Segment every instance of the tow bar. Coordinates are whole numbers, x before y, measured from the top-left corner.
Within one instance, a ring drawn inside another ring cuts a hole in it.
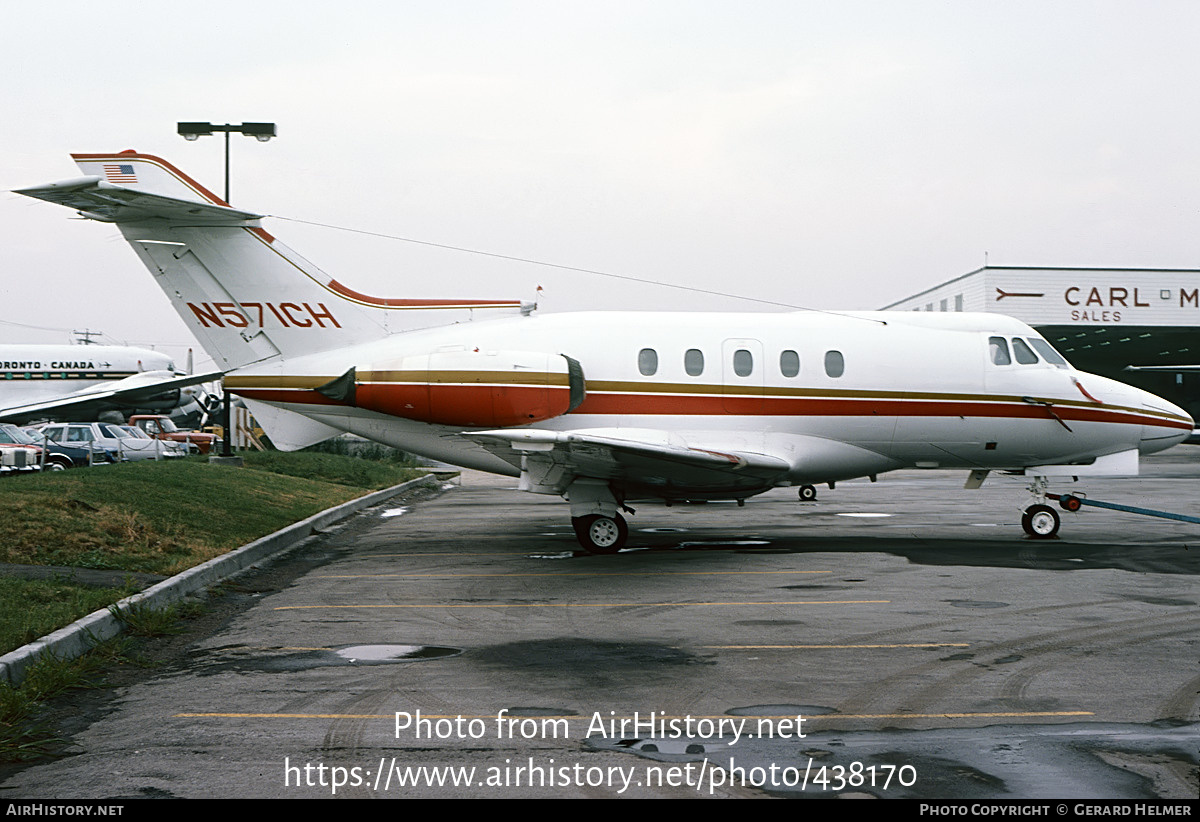
[[[1191,516],[1095,500],[1072,494],[1057,494],[1047,493],[1045,497],[1058,500],[1060,507],[1071,512],[1078,511],[1083,505],[1172,520],[1200,524],[1200,517]]]

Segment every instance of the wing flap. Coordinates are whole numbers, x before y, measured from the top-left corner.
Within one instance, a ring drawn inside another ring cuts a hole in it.
[[[519,429],[475,432],[463,435],[523,471],[523,482],[532,489],[545,493],[561,493],[575,478],[586,477],[619,482],[638,492],[667,498],[727,494],[734,497],[769,489],[791,469],[788,462],[772,455],[685,442],[664,432],[621,431],[619,435],[584,431],[553,431],[542,429]]]

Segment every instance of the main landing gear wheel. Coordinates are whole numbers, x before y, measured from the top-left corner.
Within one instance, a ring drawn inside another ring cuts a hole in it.
[[[1049,539],[1055,537],[1060,527],[1060,518],[1058,514],[1052,507],[1042,504],[1035,504],[1027,508],[1022,517],[1022,527],[1031,538],[1038,539]]]
[[[572,523],[578,540],[582,547],[589,552],[599,554],[616,554],[624,545],[628,536],[628,525],[620,513],[612,516],[592,515],[572,518]]]
[[[806,484],[799,487],[799,499],[802,501],[813,501],[817,499],[817,490],[815,486]]]

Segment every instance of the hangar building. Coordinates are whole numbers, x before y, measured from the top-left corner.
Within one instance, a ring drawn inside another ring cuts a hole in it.
[[[1187,410],[1194,419],[1200,420],[1200,270],[1170,269],[1120,269],[986,266],[886,306],[883,310],[992,312],[1006,314],[1032,325],[1079,369],[1116,379],[1158,394]]]

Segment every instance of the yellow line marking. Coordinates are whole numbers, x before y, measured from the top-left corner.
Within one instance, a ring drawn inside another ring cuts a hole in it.
[[[711,649],[753,650],[762,649],[878,649],[901,648],[969,647],[969,643],[905,643],[903,644],[833,644],[779,645],[713,645],[701,646],[702,648]]]
[[[951,712],[941,713],[831,714],[803,715],[805,722],[825,720],[900,719],[1040,718],[1096,716],[1092,711],[1045,711],[1041,712]],[[335,714],[273,713],[231,713],[223,712],[201,713],[181,713],[173,714],[171,718],[298,719],[394,719],[395,714]],[[422,714],[421,718],[431,720],[495,720],[497,715],[428,715]],[[516,720],[534,719],[577,720],[591,722],[592,716],[516,715],[504,717]],[[794,719],[795,714],[787,715],[742,715],[732,718],[759,719]],[[730,720],[730,715],[697,716],[691,715],[692,720]],[[684,716],[655,715],[655,721],[688,718]],[[603,718],[605,722],[624,719],[632,721],[635,717],[631,716]],[[644,716],[638,716],[644,721]]]
[[[796,601],[774,602],[631,602],[609,603],[527,603],[435,604],[346,605],[314,605],[278,606],[272,610],[326,609],[352,609],[356,608],[379,609],[462,608],[575,608],[633,607],[717,606],[765,606],[855,604],[891,604],[886,600],[846,600],[844,601]]]
[[[398,578],[451,578],[474,577],[602,577],[702,575],[774,575],[797,574],[828,574],[832,571],[810,571],[796,570],[794,571],[715,571],[673,572],[541,572],[519,573],[415,573],[383,574],[344,574],[316,575],[320,579],[352,579],[375,578],[385,579]]]
[[[247,650],[259,650],[300,651],[331,651],[335,649],[329,647],[315,647],[293,646],[282,646],[278,647],[266,646],[254,646],[252,647],[247,647]]]

